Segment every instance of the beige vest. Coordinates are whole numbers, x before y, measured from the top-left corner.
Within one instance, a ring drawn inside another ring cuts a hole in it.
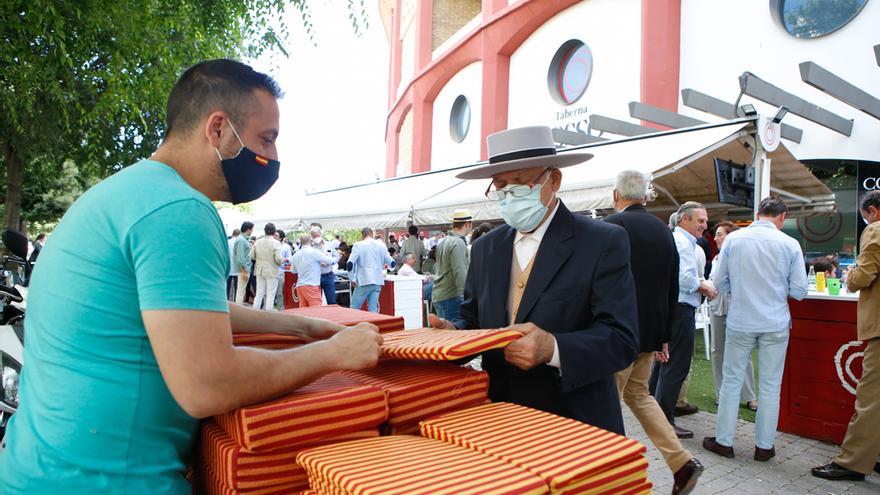
[[[530,275],[537,253],[523,270],[520,269],[520,265],[516,253],[514,249],[512,264],[508,301],[508,309],[511,326],[515,323],[516,318],[523,294],[527,285]]]

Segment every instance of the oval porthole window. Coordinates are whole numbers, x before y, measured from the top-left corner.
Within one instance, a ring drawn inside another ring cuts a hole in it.
[[[810,39],[827,35],[841,28],[851,21],[861,12],[868,0],[770,0],[771,14],[776,22],[794,37]]]
[[[585,92],[590,82],[593,66],[593,58],[590,48],[580,40],[569,40],[561,45],[552,59],[548,72],[548,88],[553,99],[562,105],[569,105],[577,101]]]
[[[471,115],[470,114],[470,106],[467,98],[463,95],[459,95],[453,103],[450,115],[450,135],[455,142],[460,143],[464,140],[467,135],[469,128]]]

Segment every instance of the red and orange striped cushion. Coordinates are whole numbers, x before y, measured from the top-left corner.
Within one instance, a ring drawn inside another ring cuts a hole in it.
[[[385,394],[380,388],[362,384],[349,377],[334,372],[282,398],[262,404],[247,407],[213,418],[238,445],[253,451],[262,451],[296,447],[314,443],[326,438],[377,427],[387,419],[388,412]]]
[[[252,490],[282,486],[292,489],[308,489],[307,473],[296,463],[296,456],[301,449],[286,449],[263,452],[253,452],[236,445],[235,441],[223,431],[221,427],[211,420],[207,420],[202,423],[199,451],[201,460],[214,481],[230,489],[243,490]],[[359,439],[377,437],[379,432],[375,429],[351,433],[322,440],[321,445],[336,443]]]
[[[380,333],[399,331],[404,329],[404,319],[400,316],[392,316],[364,311],[357,309],[348,308],[336,305],[329,305],[325,306],[321,306],[302,308],[296,308],[285,310],[285,313],[324,319],[346,326],[352,326],[362,322],[372,323],[378,327]]]
[[[356,441],[310,449],[299,454],[297,460],[307,471],[312,489],[324,494],[369,495],[379,494],[436,495],[484,495],[547,494],[547,486],[540,478],[522,469],[484,454],[434,440],[410,436],[391,436]]]
[[[384,342],[382,346],[382,357],[393,359],[421,359],[439,361],[454,360],[478,354],[493,349],[505,347],[522,336],[519,332],[508,330],[446,330],[426,328],[396,332],[384,335]]]
[[[386,393],[389,409],[388,423],[394,433],[406,432],[418,435],[418,422],[424,419],[435,415],[484,403],[488,401],[488,375],[483,372],[443,362],[417,361],[382,361],[377,368],[343,373],[362,383],[378,387]]]
[[[600,493],[609,485],[630,475],[625,469],[610,473],[606,473],[625,464],[632,469],[630,463],[643,457],[646,448],[637,441],[570,419],[525,407],[506,403],[493,403],[447,414],[423,421],[420,426],[423,436],[467,447],[496,457],[526,469],[544,479],[555,493]],[[646,481],[645,464],[636,480]],[[589,483],[598,479],[605,480],[596,487]]]

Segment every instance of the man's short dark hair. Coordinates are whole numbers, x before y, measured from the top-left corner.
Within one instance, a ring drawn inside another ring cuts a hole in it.
[[[246,221],[242,223],[240,231],[243,233],[251,231],[254,227],[253,223],[249,221]]]
[[[471,224],[472,226],[472,221],[470,220],[466,220],[468,221],[456,221],[452,222],[452,229],[457,229],[463,227],[467,224]]]
[[[759,205],[758,214],[759,216],[768,217],[777,217],[789,211],[783,200],[773,195],[762,200]]]
[[[264,231],[265,235],[274,235],[276,231],[276,226],[272,223],[267,223],[264,228]]]
[[[282,97],[283,93],[275,80],[265,74],[256,71],[248,65],[230,59],[217,59],[197,63],[185,71],[175,84],[169,96],[166,115],[166,139],[173,134],[188,132],[210,113],[219,110],[225,111],[236,127],[243,128],[247,119],[257,107],[256,102],[255,90],[264,90],[277,99]]]
[[[373,231],[371,228],[367,227],[366,227],[361,230],[362,237],[366,237],[371,236],[373,235]]]
[[[859,206],[860,210],[867,212],[868,207],[872,206],[880,210],[880,190],[874,190],[867,193],[860,199]]]
[[[408,228],[408,233],[412,236],[414,236],[418,234],[418,228],[414,225],[410,225]]]
[[[285,234],[283,230],[277,229],[276,232],[279,236],[280,239],[284,239],[285,238]]]
[[[232,237],[235,237],[241,234],[241,233],[240,229],[237,228],[232,231]]]

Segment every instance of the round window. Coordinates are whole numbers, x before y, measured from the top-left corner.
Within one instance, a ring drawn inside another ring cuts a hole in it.
[[[797,38],[817,38],[831,33],[839,29],[856,17],[866,4],[868,0],[770,0],[771,14],[776,22],[782,26],[788,33]]]
[[[455,142],[460,143],[464,140],[467,135],[469,128],[471,115],[470,114],[470,106],[467,98],[463,95],[459,95],[455,100],[452,106],[450,117],[450,135]]]
[[[569,40],[558,49],[551,62],[548,72],[548,88],[554,100],[563,105],[568,105],[574,103],[583,95],[589,84],[591,78],[593,65],[593,58],[590,48],[580,40]]]

